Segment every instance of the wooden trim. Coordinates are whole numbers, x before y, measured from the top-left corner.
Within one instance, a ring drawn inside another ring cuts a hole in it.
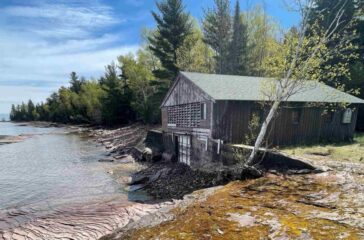
[[[188,81],[193,87],[204,93],[205,94],[201,97],[207,98],[205,99],[208,100],[215,102],[215,99],[213,98],[198,86],[192,81],[188,78],[182,73],[180,72],[173,84],[168,91],[160,106],[160,108],[162,108],[164,107],[166,102],[179,82],[182,80]]]
[[[194,87],[198,89],[206,95],[204,97],[208,98],[206,99],[215,102],[216,100],[202,89],[191,80],[182,73],[179,74],[183,77],[183,78],[191,83]]]
[[[164,107],[165,103],[171,94],[174,89],[177,85],[177,84],[180,80],[181,79],[180,77],[180,73],[176,78],[173,84],[169,89],[160,106],[160,108]]]

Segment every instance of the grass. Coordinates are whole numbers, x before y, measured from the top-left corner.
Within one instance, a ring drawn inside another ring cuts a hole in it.
[[[282,152],[292,155],[296,156],[300,156],[308,158],[315,160],[316,159],[332,159],[337,161],[364,162],[364,133],[357,133],[354,138],[354,141],[350,143],[330,144],[324,144],[308,146],[297,146],[285,148],[282,149]]]

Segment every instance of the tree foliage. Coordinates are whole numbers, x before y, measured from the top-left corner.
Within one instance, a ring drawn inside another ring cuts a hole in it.
[[[166,78],[172,80],[177,76],[179,69],[177,65],[177,51],[183,44],[186,38],[191,33],[191,23],[189,15],[185,11],[182,0],[162,0],[156,4],[161,15],[155,12],[151,12],[157,24],[157,31],[149,38],[150,48],[154,54],[160,61],[163,68],[154,71],[157,78]]]
[[[265,12],[264,7],[258,5],[246,11],[241,12],[238,0],[231,15],[230,0],[214,0],[214,8],[206,10],[201,24],[194,20],[185,10],[182,0],[160,0],[157,4],[158,13],[152,12],[156,25],[156,29],[142,29],[142,45],[137,53],[123,55],[118,57],[117,62],[106,66],[104,75],[98,79],[86,79],[75,72],[70,73],[69,86],[62,87],[48,97],[45,102],[35,104],[31,100],[11,107],[11,120],[22,121],[52,121],[66,123],[83,123],[111,125],[125,124],[136,121],[147,123],[160,123],[160,112],[159,107],[178,71],[184,71],[272,77],[280,83],[268,82],[262,88],[262,94],[277,104],[278,108],[281,101],[300,90],[303,80],[322,81],[342,90],[357,94],[359,88],[363,98],[364,92],[363,76],[364,72],[364,10],[363,1],[353,0],[307,0],[313,3],[306,5],[304,11],[309,14],[302,19],[306,24],[305,30],[300,26],[278,34],[279,24]],[[341,12],[339,24],[328,38],[326,31],[337,18],[337,11]],[[343,7],[342,2],[347,3]]]
[[[232,38],[229,45],[228,66],[228,73],[234,75],[246,75],[248,70],[248,52],[247,45],[248,37],[247,28],[242,19],[241,14],[240,8],[239,1],[236,1],[235,12],[233,20]]]
[[[214,0],[215,8],[206,10],[203,22],[203,27],[204,41],[215,51],[216,65],[216,73],[223,74],[229,73],[228,72],[229,67],[228,63],[229,49],[229,44],[231,37],[231,25],[230,4],[230,0]]]
[[[213,51],[207,46],[203,40],[203,35],[197,23],[195,23],[193,28],[190,34],[186,38],[183,44],[177,51],[177,64],[178,68],[184,71],[197,72],[206,73],[210,73],[214,72],[215,64]]]
[[[274,56],[277,45],[277,35],[278,28],[277,24],[271,17],[267,15],[262,6],[258,5],[249,10],[243,13],[243,21],[247,29],[247,33],[248,41],[247,46],[248,50],[247,59],[247,75],[254,76],[264,76],[263,62],[270,57]]]
[[[262,93],[266,99],[272,103],[268,115],[263,123],[255,142],[253,150],[247,162],[248,165],[255,165],[254,161],[258,150],[261,146],[267,134],[269,126],[278,113],[281,103],[287,100],[294,95],[311,87],[315,86],[323,79],[330,80],[339,77],[343,77],[350,76],[350,62],[357,58],[356,47],[351,43],[349,38],[341,36],[340,25],[343,14],[343,9],[341,8],[334,13],[334,17],[331,24],[326,28],[322,28],[318,22],[310,23],[309,18],[311,12],[309,7],[312,6],[312,1],[307,1],[306,5],[299,1],[300,11],[302,15],[302,21],[299,28],[293,28],[287,33],[278,48],[274,56],[266,60],[265,66],[266,74],[273,78],[267,81],[262,88]],[[323,65],[338,56],[342,57],[343,61],[336,64],[328,65]],[[344,6],[345,0],[340,0],[339,5]],[[334,48],[329,48],[329,43],[335,43]],[[307,34],[309,27],[311,32]],[[320,14],[317,19],[321,19]],[[335,87],[340,88],[340,86]]]

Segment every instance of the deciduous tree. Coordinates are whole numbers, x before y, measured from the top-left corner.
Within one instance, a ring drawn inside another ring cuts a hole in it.
[[[338,8],[330,25],[324,29],[320,28],[318,23],[314,23],[315,27],[308,23],[308,16],[311,14],[309,6],[312,6],[314,0],[307,0],[305,1],[298,1],[298,5],[302,18],[300,25],[295,31],[291,31],[286,35],[284,40],[280,46],[275,57],[267,60],[266,67],[273,80],[267,81],[262,88],[262,95],[268,102],[272,103],[268,115],[263,123],[255,142],[253,150],[246,164],[250,166],[255,164],[255,157],[265,138],[270,124],[275,117],[282,102],[285,101],[295,94],[308,88],[319,81],[323,75],[327,78],[332,78],[339,74],[350,74],[348,64],[352,58],[356,58],[355,54],[348,56],[344,65],[340,64],[336,66],[329,66],[323,70],[320,65],[340,52],[349,51],[354,52],[351,45],[346,37],[337,42],[339,27],[342,19],[345,0],[339,0],[340,8]],[[332,41],[337,43],[334,52],[327,47],[327,43]],[[310,25],[314,31],[312,35],[308,36],[306,31]]]

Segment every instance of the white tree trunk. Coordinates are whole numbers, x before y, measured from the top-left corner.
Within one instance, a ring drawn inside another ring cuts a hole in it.
[[[257,154],[259,149],[261,146],[265,136],[266,136],[268,129],[268,127],[272,120],[276,114],[278,110],[280,103],[280,101],[275,101],[271,108],[267,117],[263,123],[257,138],[253,149],[246,163],[247,166],[252,166],[254,162],[254,160]]]

